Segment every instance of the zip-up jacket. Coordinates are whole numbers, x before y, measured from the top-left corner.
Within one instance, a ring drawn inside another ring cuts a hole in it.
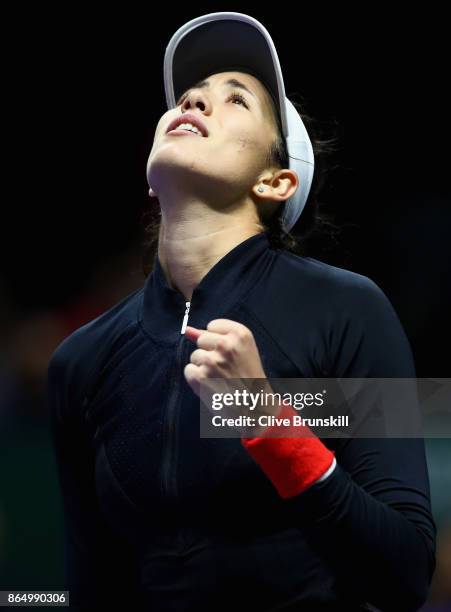
[[[204,330],[212,319],[225,318],[239,322],[252,330],[267,378],[415,378],[415,367],[409,342],[391,303],[376,283],[367,277],[311,258],[272,248],[266,231],[244,240],[219,260],[195,287],[190,301],[168,284],[158,257],[143,286],[68,337],[54,351],[48,369],[48,400],[64,513],[65,564],[71,603],[73,607],[121,606],[153,612],[187,612],[244,610],[257,612],[335,610],[417,610],[426,598],[435,563],[436,528],[431,511],[428,475],[423,438],[325,438],[320,443],[335,455],[332,469],[306,489],[291,487],[291,495],[283,497],[268,474],[268,464],[282,481],[291,461],[298,461],[297,451],[277,453],[281,440],[274,437],[261,453],[251,451],[251,444],[239,438],[201,438],[199,400],[182,373],[196,345],[182,333],[187,324]]]

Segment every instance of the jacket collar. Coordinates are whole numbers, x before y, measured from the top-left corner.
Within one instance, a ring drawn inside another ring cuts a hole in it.
[[[270,247],[268,231],[250,237],[239,244],[226,254],[211,268],[194,289],[190,303],[188,325],[204,329],[211,319],[226,318],[226,314],[258,280],[272,263],[275,252]],[[148,334],[154,339],[165,344],[173,344],[179,342],[182,336],[181,331],[187,301],[184,295],[178,290],[169,286],[157,253],[153,269],[145,281],[140,316],[141,323]]]

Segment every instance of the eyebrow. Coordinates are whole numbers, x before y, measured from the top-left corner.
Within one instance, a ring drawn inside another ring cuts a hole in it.
[[[231,78],[224,82],[223,85],[227,85],[245,90],[255,98],[256,98],[255,94],[243,83],[235,78]],[[210,82],[206,80],[202,80],[197,83],[192,87],[188,89],[182,94],[178,98],[177,104],[182,97],[192,89],[199,88],[210,88]]]

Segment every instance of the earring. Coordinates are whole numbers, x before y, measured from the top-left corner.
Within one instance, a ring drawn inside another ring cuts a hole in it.
[[[263,186],[259,186],[258,189],[259,192],[263,192],[264,191],[264,187]]]

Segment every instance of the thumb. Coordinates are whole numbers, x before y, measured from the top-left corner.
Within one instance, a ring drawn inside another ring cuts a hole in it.
[[[185,333],[186,337],[192,341],[196,343],[198,338],[202,332],[202,330],[196,328],[191,326],[186,326]]]

